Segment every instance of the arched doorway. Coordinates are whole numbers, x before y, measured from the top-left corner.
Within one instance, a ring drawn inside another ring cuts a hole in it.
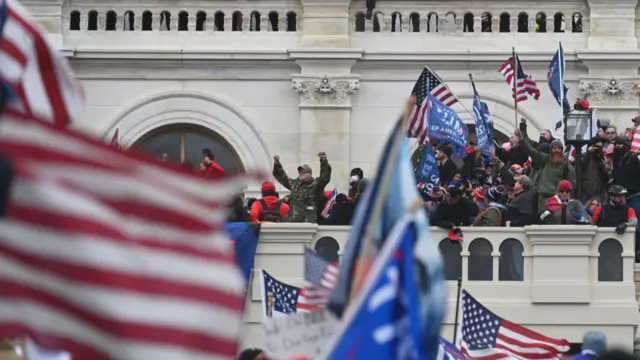
[[[183,163],[187,162],[197,168],[201,162],[202,156],[202,150],[206,148],[211,149],[217,162],[228,172],[236,172],[243,171],[244,167],[238,155],[231,145],[219,135],[212,131],[201,126],[188,124],[174,124],[161,127],[150,132],[141,137],[131,148],[137,151],[142,151],[146,153],[178,163]]]

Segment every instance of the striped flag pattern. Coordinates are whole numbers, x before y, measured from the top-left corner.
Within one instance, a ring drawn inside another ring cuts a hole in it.
[[[115,130],[110,143],[111,146],[116,148],[120,148],[119,139],[119,130],[118,128]]]
[[[334,189],[331,193],[324,207],[321,212],[321,216],[325,218],[328,218],[331,211],[335,204],[337,195],[337,189],[334,188]]]
[[[631,146],[630,152],[636,152],[640,151],[640,127],[637,127],[633,136]]]
[[[336,265],[332,264],[310,249],[306,247],[305,252],[305,277],[306,285],[303,292],[304,296],[304,303],[315,306],[325,306],[332,291],[335,286],[337,281],[339,269]]]
[[[5,110],[0,123],[0,151],[10,158],[15,168],[16,177],[11,189],[11,201],[7,216],[0,220],[0,338],[25,334],[44,348],[65,350],[82,359],[179,360],[229,359],[236,353],[245,297],[245,281],[234,260],[233,243],[227,238],[224,225],[227,215],[226,207],[234,193],[245,184],[246,176],[207,180],[138,154],[120,151],[97,140]]]
[[[462,352],[466,357],[481,360],[514,359],[525,359],[548,360],[557,359],[570,349],[570,343],[564,339],[555,339],[540,334],[501,318],[486,308],[466,291],[462,292],[462,322],[461,326],[462,340],[460,346]]]
[[[84,95],[80,85],[73,76],[66,60],[58,56],[57,51],[48,41],[45,36],[34,23],[27,20],[28,16],[26,10],[14,0],[0,0],[0,76],[13,90],[15,95],[9,105],[14,110],[24,115],[30,116],[60,126],[65,126],[73,119],[78,117],[84,108]]]
[[[457,98],[445,83],[433,72],[427,67],[425,67],[416,82],[412,91],[412,95],[416,96],[416,102],[410,115],[410,122],[407,133],[407,137],[418,139],[419,143],[423,143],[427,140],[428,134],[428,126],[425,115],[427,108],[428,93],[430,94],[449,107],[458,102]]]
[[[512,95],[517,98],[515,99],[519,102],[526,100],[530,97],[532,97],[536,100],[538,100],[540,96],[540,92],[535,81],[531,75],[526,75],[516,54],[515,59],[515,72],[513,66],[513,57],[511,57],[500,67],[499,72],[504,76],[507,83],[512,90],[514,86],[514,80],[516,83],[516,94]]]

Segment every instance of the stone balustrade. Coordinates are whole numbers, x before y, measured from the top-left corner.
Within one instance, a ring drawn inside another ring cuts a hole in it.
[[[580,342],[585,331],[596,327],[606,333],[611,342],[631,350],[634,344],[635,330],[640,320],[634,280],[634,235],[631,231],[620,237],[612,230],[586,226],[531,226],[523,228],[463,228],[465,240],[461,243],[449,241],[444,230],[434,228],[432,235],[439,244],[446,266],[446,277],[449,283],[449,300],[448,313],[443,331],[444,336],[452,338],[457,286],[457,278],[462,278],[463,287],[498,314],[510,320],[551,336],[564,337],[573,342]],[[300,287],[304,286],[304,248],[311,247],[328,258],[340,256],[347,241],[349,226],[319,226],[312,224],[272,224],[264,223],[262,227],[255,260],[255,269],[264,269],[281,281]],[[255,271],[248,291],[245,333],[242,337],[244,346],[261,346],[263,336],[260,324],[262,317],[259,273]]]

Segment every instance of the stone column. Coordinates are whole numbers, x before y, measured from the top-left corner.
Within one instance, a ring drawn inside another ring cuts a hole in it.
[[[635,32],[635,10],[639,0],[588,0],[588,4],[590,9],[589,20],[589,37],[588,46],[589,50],[636,50],[638,47]]]
[[[301,0],[303,8],[302,21],[300,22],[301,30],[303,34],[301,42],[303,47],[349,48],[350,44],[349,33],[349,7],[351,0]]]
[[[292,58],[295,58],[301,69],[301,73],[293,75],[292,87],[295,92],[300,95],[300,162],[311,166],[316,177],[319,173],[319,165],[317,153],[323,151],[327,153],[328,160],[332,166],[332,178],[326,189],[332,189],[336,185],[342,193],[348,189],[348,177],[350,169],[351,137],[350,125],[351,109],[351,95],[357,92],[359,88],[359,75],[351,74],[351,68],[362,54],[362,51],[338,50],[299,50],[290,52]]]

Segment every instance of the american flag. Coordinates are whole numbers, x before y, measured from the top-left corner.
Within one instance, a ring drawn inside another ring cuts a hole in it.
[[[324,207],[321,212],[321,216],[325,218],[327,218],[335,204],[337,195],[337,189],[334,188],[334,189],[331,193]]]
[[[513,358],[527,360],[536,360],[557,359],[570,349],[570,343],[564,339],[554,339],[535,332],[501,318],[487,309],[467,292],[463,291],[462,298],[463,302],[461,331],[462,333],[461,350],[467,357],[482,360],[492,360],[504,358]]]
[[[119,141],[119,130],[117,127],[116,130],[115,130],[111,140],[110,145],[117,148],[120,148]]]
[[[410,117],[411,121],[408,130],[407,137],[417,138],[421,144],[427,139],[428,133],[428,128],[425,117],[425,113],[427,108],[427,94],[431,94],[440,101],[450,107],[458,101],[458,100],[445,83],[440,80],[441,79],[426,66],[417,80],[411,93],[416,96],[416,104],[412,110]]]
[[[516,54],[515,59],[517,72],[514,77],[513,63],[513,57],[510,57],[500,68],[499,72],[504,76],[507,83],[513,91],[514,81],[516,81],[517,103],[526,100],[530,97],[532,97],[536,100],[538,100],[540,96],[540,92],[535,81],[532,76],[525,74],[518,57]]]
[[[465,355],[461,353],[459,349],[458,349],[452,344],[443,338],[441,336],[440,338],[437,355],[436,360],[462,360],[466,359]]]
[[[306,284],[304,292],[306,303],[311,305],[324,306],[327,302],[332,290],[335,286],[337,281],[339,271],[338,267],[323,258],[311,249],[305,248],[305,278]]]
[[[262,284],[262,293],[263,313],[268,317],[292,314],[302,311],[312,311],[320,309],[319,306],[308,304],[304,294],[304,289],[279,281],[264,270],[261,270]]]
[[[28,336],[44,348],[65,350],[83,359],[106,360],[114,359],[157,360],[229,359],[236,353],[245,299],[245,281],[234,260],[233,244],[227,237],[224,225],[231,196],[245,183],[245,176],[207,180],[138,154],[120,151],[100,141],[5,110],[0,121],[0,151],[10,159],[15,169],[8,214],[0,220],[0,338],[23,334]]]
[[[640,127],[636,128],[636,129],[634,134],[632,140],[630,151],[635,152],[636,152],[640,151]]]
[[[15,0],[0,0],[0,77],[10,85],[16,94],[9,106],[19,113],[61,126],[67,125],[72,119],[77,118],[84,108],[84,96],[80,84],[73,76],[66,60],[58,56],[57,51],[49,42],[36,25],[29,21],[27,12]]]

